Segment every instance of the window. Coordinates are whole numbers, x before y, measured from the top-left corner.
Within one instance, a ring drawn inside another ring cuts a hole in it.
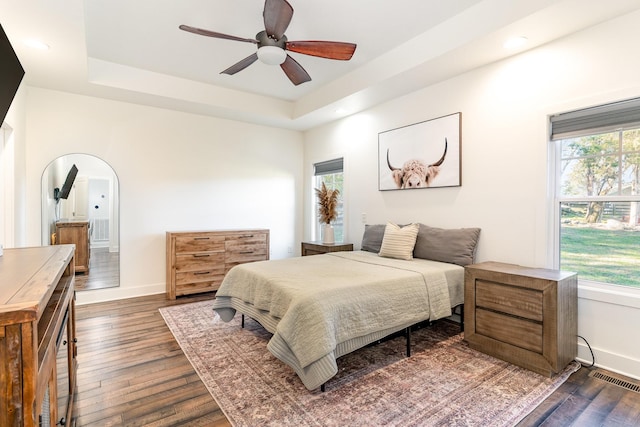
[[[313,182],[314,188],[320,188],[323,182],[328,189],[335,189],[339,190],[337,212],[338,214],[336,219],[332,224],[334,228],[334,237],[336,242],[344,242],[344,211],[343,198],[344,190],[343,158],[336,159],[314,164],[314,177]],[[314,192],[314,208],[315,228],[314,232],[315,240],[321,240],[321,225],[319,221],[317,199]]]
[[[640,275],[637,267],[640,263],[640,98],[551,117],[552,136],[555,168],[554,214],[556,219],[559,268],[578,272],[580,280],[635,287],[640,289]]]

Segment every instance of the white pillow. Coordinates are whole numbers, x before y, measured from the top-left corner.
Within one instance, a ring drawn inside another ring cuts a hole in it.
[[[388,222],[386,226],[379,254],[379,256],[393,258],[408,260],[413,259],[413,252],[419,229],[419,224],[413,223],[403,227],[397,225],[390,222]]]

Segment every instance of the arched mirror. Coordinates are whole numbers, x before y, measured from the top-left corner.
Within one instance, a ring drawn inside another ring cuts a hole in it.
[[[110,165],[98,157],[86,154],[68,154],[55,159],[45,169],[42,176],[42,245],[75,243],[76,247],[75,263],[76,271],[76,290],[80,291],[115,287],[119,286],[120,269],[119,256],[119,185],[117,175]]]

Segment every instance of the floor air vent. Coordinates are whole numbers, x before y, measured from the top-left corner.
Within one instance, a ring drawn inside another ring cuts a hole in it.
[[[626,389],[640,394],[640,384],[636,384],[620,378],[614,377],[597,369],[590,372],[589,376],[598,379],[602,380]]]

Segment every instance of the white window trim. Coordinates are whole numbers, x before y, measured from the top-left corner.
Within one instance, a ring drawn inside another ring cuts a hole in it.
[[[548,243],[553,247],[548,252],[552,258],[547,262],[554,269],[560,269],[560,210],[556,208],[562,201],[588,201],[592,200],[605,201],[640,201],[640,196],[612,196],[590,197],[558,197],[558,186],[557,165],[561,158],[560,146],[555,141],[549,140],[548,159],[548,217],[553,225],[549,229]],[[599,282],[583,279],[578,274],[578,298],[586,299],[623,306],[635,308],[640,308],[640,288]]]
[[[349,168],[348,164],[349,162],[346,153],[342,152],[338,152],[336,153],[329,153],[321,157],[323,158],[314,159],[309,163],[310,173],[311,176],[309,189],[311,208],[309,214],[310,227],[308,229],[310,234],[311,240],[321,240],[321,233],[316,220],[317,216],[316,212],[317,202],[317,198],[315,192],[315,184],[314,165],[330,159],[343,158],[343,174],[346,185],[344,185],[342,195],[343,201],[348,200],[348,192],[347,172]],[[345,203],[343,207],[343,237],[346,243],[348,240],[349,221],[348,220],[349,216],[347,203]]]
[[[317,197],[315,192],[316,186],[315,180],[316,176],[314,175],[311,181],[311,193],[313,194],[312,203],[311,219],[312,223],[312,227],[311,231],[312,235],[312,240],[316,241],[320,241],[322,238],[322,234],[321,229],[318,222],[318,217],[317,213],[318,205]],[[343,238],[346,243],[347,229],[347,214],[344,201],[346,200],[345,194],[347,191],[344,186],[341,195],[343,202],[343,223],[342,228]],[[345,175],[344,166],[343,164],[343,176]]]
[[[578,275],[578,298],[587,299],[616,305],[640,309],[640,289],[628,286],[609,284],[585,280],[581,280]]]

